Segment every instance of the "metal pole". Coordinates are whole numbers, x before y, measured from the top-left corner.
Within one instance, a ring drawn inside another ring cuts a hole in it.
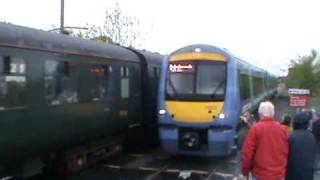
[[[64,0],[61,0],[61,10],[60,25],[60,33],[63,34],[64,32]]]

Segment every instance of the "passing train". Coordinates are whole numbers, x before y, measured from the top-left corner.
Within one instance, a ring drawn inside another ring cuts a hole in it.
[[[226,50],[209,45],[200,45],[187,46],[177,50],[169,55],[163,63],[161,77],[160,77],[158,106],[159,110],[159,130],[161,143],[164,150],[170,154],[175,155],[181,155],[222,156],[229,155],[237,146],[238,133],[241,114],[245,112],[252,112],[257,109],[258,103],[274,95],[276,83],[276,78],[265,70],[254,66],[234,56]]]
[[[104,44],[88,40],[7,24],[0,23],[0,136],[0,176],[5,173],[18,174],[27,177],[43,169],[54,166],[60,162],[71,169],[77,169],[100,156],[120,150],[121,144],[127,136],[131,137],[138,134],[135,130],[143,134],[136,138],[146,137],[150,139],[140,139],[141,143],[156,142],[157,132],[157,90],[163,56],[159,54],[108,44]]]

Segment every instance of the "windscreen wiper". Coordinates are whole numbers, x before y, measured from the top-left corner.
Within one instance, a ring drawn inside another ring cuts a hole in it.
[[[211,95],[211,96],[213,100],[216,95],[216,93],[220,88],[224,83],[225,85],[225,80],[221,80],[223,81],[219,82],[218,86],[217,86]]]
[[[171,78],[168,78],[169,84],[172,89],[175,99],[177,99],[178,98],[178,94],[176,89],[172,82]]]

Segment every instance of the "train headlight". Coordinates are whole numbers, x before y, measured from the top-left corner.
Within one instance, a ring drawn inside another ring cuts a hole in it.
[[[166,112],[166,110],[162,109],[160,111],[159,109],[159,114],[162,115],[164,115]]]
[[[220,119],[224,119],[225,118],[225,114],[224,113],[220,113],[219,116]]]

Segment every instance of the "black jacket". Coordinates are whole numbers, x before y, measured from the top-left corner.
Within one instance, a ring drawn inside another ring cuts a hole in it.
[[[312,132],[314,135],[318,143],[319,141],[320,143],[320,119],[316,120],[314,123],[313,121],[312,128]]]
[[[314,172],[314,167],[316,155],[316,144],[315,139],[311,132],[307,130],[302,129],[300,130],[296,130],[290,135],[289,140],[289,154],[287,172],[286,176],[286,180],[313,180]]]

